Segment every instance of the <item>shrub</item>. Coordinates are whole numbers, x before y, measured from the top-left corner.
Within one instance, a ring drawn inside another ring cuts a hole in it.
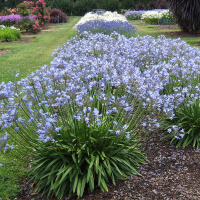
[[[34,2],[30,1],[25,1],[21,2],[18,6],[17,4],[17,9],[18,11],[16,12],[22,16],[27,16],[33,13],[31,12],[33,5],[34,7]]]
[[[150,10],[156,9],[156,4],[153,0],[153,2],[149,2],[149,5],[148,6]]]
[[[166,1],[164,0],[157,0],[159,10],[160,9],[168,9],[169,8]]]
[[[94,0],[77,0],[74,4],[73,8],[73,12],[76,17],[76,15],[78,16],[82,16],[86,13],[92,11],[92,10],[97,8],[96,5],[96,1]]]
[[[35,3],[35,7],[33,7],[33,9],[32,13],[36,15],[37,15],[37,16],[40,26],[42,26],[49,23],[50,19],[50,15],[47,8],[46,9],[46,4],[44,0],[40,0]]]
[[[157,10],[147,11],[143,13],[141,19],[145,21],[145,23],[150,24],[164,24],[162,25],[171,24],[175,24],[176,22],[172,15],[173,14],[168,11],[170,10],[165,10],[159,9]]]
[[[0,26],[0,40],[3,41],[9,42],[14,41],[16,41],[20,39],[21,35],[20,31],[13,27],[9,27],[9,28],[4,26]]]
[[[145,9],[145,5],[143,3],[139,3],[137,6],[137,10],[144,10]]]
[[[114,0],[102,0],[102,5],[103,7],[102,8],[108,11],[113,11],[111,12],[115,11],[118,11],[119,12],[121,8],[122,4],[121,6],[121,2]]]
[[[3,25],[8,26],[8,27],[12,26],[18,22],[20,20],[24,18],[22,17],[18,14],[14,15],[12,15],[0,16],[0,24]]]
[[[127,9],[133,9],[131,10],[136,9],[137,6],[140,2],[140,0],[133,0],[135,1],[131,0],[123,0],[122,3],[122,8]]]
[[[41,31],[42,29],[39,24],[38,20],[32,19],[32,17],[36,18],[33,16],[29,16],[31,17],[25,17],[16,24],[15,23],[15,27],[19,28],[21,30],[26,30],[26,32],[28,32],[37,33]]]
[[[68,14],[66,14],[60,10],[56,8],[51,9],[49,10],[50,18],[50,23],[66,23],[69,19],[67,15]]]
[[[53,0],[51,1],[47,1],[47,7],[52,8],[56,8],[62,10],[62,12],[66,13],[68,16],[73,14],[74,11],[73,10],[74,1],[72,0],[62,0],[56,1],[58,0]]]

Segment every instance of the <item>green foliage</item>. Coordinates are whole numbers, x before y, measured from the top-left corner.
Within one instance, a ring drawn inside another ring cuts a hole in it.
[[[176,143],[176,147],[182,146],[185,147],[191,144],[198,149],[200,148],[200,100],[198,99],[196,100],[192,99],[191,102],[180,106],[175,110],[175,115],[173,119],[171,121],[168,117],[164,120],[165,128],[168,129],[168,134],[166,134],[164,138],[171,139],[173,143],[174,142]],[[175,123],[178,126],[174,126]],[[170,126],[171,127],[173,128],[171,130]]]
[[[31,15],[28,5],[24,4],[26,3],[22,3],[17,6],[18,12],[21,16],[28,16],[30,13]]]
[[[41,191],[50,195],[55,194],[59,200],[63,196],[75,194],[80,198],[86,190],[93,191],[95,186],[100,187],[102,191],[108,191],[107,185],[109,180],[115,185],[115,179],[125,180],[129,175],[138,174],[136,167],[145,162],[144,156],[136,146],[136,141],[134,138],[128,139],[124,136],[119,136],[112,134],[99,134],[98,132],[94,132],[91,136],[90,141],[77,141],[80,140],[71,134],[72,138],[70,140],[66,137],[62,145],[54,148],[49,147],[48,151],[44,152],[37,152],[33,154],[33,166],[29,171],[33,175],[32,179],[37,183],[36,193]]]
[[[133,0],[135,1],[131,0],[123,0],[122,3],[122,8],[125,9],[136,9],[136,6],[139,4],[140,0]]]
[[[16,41],[20,39],[21,35],[20,31],[14,28],[1,28],[0,26],[0,41],[5,41],[7,42]]]
[[[102,3],[103,9],[110,11],[118,11],[119,12],[121,8],[122,5],[121,2],[120,2],[116,0],[102,0]]]
[[[163,14],[162,13],[162,17],[163,18],[159,19],[159,24],[162,25],[169,25],[176,24],[176,21],[172,14],[173,13],[168,12]]]
[[[97,8],[96,3],[96,1],[94,0],[78,0],[74,3],[73,10],[73,15],[78,16],[82,16],[86,13],[90,11],[92,11],[92,10]]]
[[[52,8],[52,9],[56,8],[61,10],[69,16],[72,14],[74,15],[73,13],[73,9],[74,1],[72,0],[62,0],[56,1],[58,0],[54,0],[50,1],[45,1],[47,2],[47,6]]]

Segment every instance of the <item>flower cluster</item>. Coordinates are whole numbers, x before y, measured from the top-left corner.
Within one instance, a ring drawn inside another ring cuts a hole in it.
[[[132,108],[129,103],[124,100],[128,97],[124,96],[117,99],[113,97],[109,97],[112,101],[107,102],[108,98],[103,92],[108,84],[115,88],[124,86],[125,93],[136,97],[142,101],[144,106],[150,104],[152,108],[165,113],[173,118],[174,114],[174,109],[185,101],[190,97],[198,98],[199,85],[192,86],[190,83],[191,76],[198,77],[200,63],[199,59],[200,55],[200,51],[196,48],[192,48],[180,39],[166,39],[163,35],[156,39],[150,36],[131,38],[127,38],[116,33],[114,33],[109,36],[103,34],[99,34],[84,36],[80,41],[79,37],[73,38],[65,44],[57,49],[50,67],[44,67],[39,71],[20,81],[18,84],[22,86],[22,92],[26,94],[22,99],[27,106],[31,117],[27,119],[15,118],[16,114],[16,108],[19,104],[15,102],[13,97],[8,97],[9,101],[9,109],[1,120],[1,124],[6,128],[9,124],[12,126],[23,126],[24,123],[35,123],[37,127],[35,131],[44,139],[48,137],[53,139],[50,133],[60,128],[52,124],[50,118],[56,121],[55,115],[49,115],[43,110],[32,108],[40,97],[40,106],[45,108],[64,105],[74,101],[80,107],[73,116],[78,120],[83,120],[92,125],[94,118],[96,123],[102,121],[101,117],[93,118],[92,115],[84,115],[84,111],[80,110],[86,107],[87,111],[91,106],[89,102],[93,102],[94,96],[89,93],[100,85],[102,90],[98,99],[103,100],[105,105],[115,105],[116,101],[124,102],[124,109],[128,111]],[[177,85],[172,89],[176,92],[167,95],[164,91],[167,86],[175,81],[170,77],[175,77],[176,82],[180,83],[184,82],[184,87]],[[20,96],[14,93],[15,85],[10,83],[3,91],[10,89],[6,92],[7,96],[13,95]],[[110,106],[110,115],[115,111]],[[40,121],[35,121],[35,116],[39,116]],[[36,88],[38,92],[37,96],[33,92]],[[64,89],[61,91],[56,91],[59,87]]]
[[[173,18],[172,14],[169,10],[165,9],[159,9],[161,10],[156,10],[148,11],[142,14],[141,19],[145,21],[145,23],[156,24],[160,23],[157,21],[159,20],[160,22],[161,25],[163,20],[168,20],[168,23],[175,23],[175,19]]]
[[[32,8],[32,13],[36,15],[37,15],[39,22],[40,26],[44,26],[42,25],[49,23],[50,19],[50,15],[46,7],[46,4],[44,0],[40,0],[35,3],[35,7]]]
[[[109,21],[95,20],[91,20],[81,25],[77,26],[77,34],[79,35],[87,31],[94,34],[97,33],[102,33],[110,35],[111,33],[115,31],[116,32],[127,37],[129,37],[134,36],[136,32],[136,28],[129,23],[130,22],[114,21]]]
[[[7,26],[11,26],[15,24],[19,21],[23,19],[23,17],[18,14],[14,14],[16,15],[10,15],[0,16],[0,24]]]
[[[125,12],[124,15],[128,20],[140,20],[143,13],[147,12],[143,10],[139,11],[134,11],[130,10],[130,11]]]
[[[90,12],[84,15],[75,26],[76,28],[79,25],[86,23],[88,21],[96,20],[111,21],[118,21],[127,22],[127,20],[123,15],[116,13],[118,12],[113,12],[107,11],[102,14],[94,13],[95,12]]]

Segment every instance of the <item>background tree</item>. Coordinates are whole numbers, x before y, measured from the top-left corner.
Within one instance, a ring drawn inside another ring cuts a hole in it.
[[[195,32],[199,30],[200,28],[200,1],[198,0],[167,0],[168,5],[174,16],[176,18],[179,25],[182,30],[186,32]]]

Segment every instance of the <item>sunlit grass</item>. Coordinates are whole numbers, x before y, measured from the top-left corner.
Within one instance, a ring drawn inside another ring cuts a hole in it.
[[[70,38],[75,35],[75,29],[72,27],[79,21],[80,17],[72,17],[69,23],[65,23],[57,25],[58,26],[53,26],[51,30],[47,31],[45,30],[40,34],[35,35],[23,36],[21,37],[37,37],[29,43],[16,43],[18,42],[11,43],[0,43],[0,49],[6,49],[10,50],[10,52],[0,57],[0,64],[1,62],[0,69],[1,73],[0,74],[0,81],[4,81],[7,82],[13,79],[13,74],[20,73],[18,79],[26,77],[29,74],[42,66],[46,64],[49,65],[52,59],[51,55],[55,50],[59,46],[66,42]]]

